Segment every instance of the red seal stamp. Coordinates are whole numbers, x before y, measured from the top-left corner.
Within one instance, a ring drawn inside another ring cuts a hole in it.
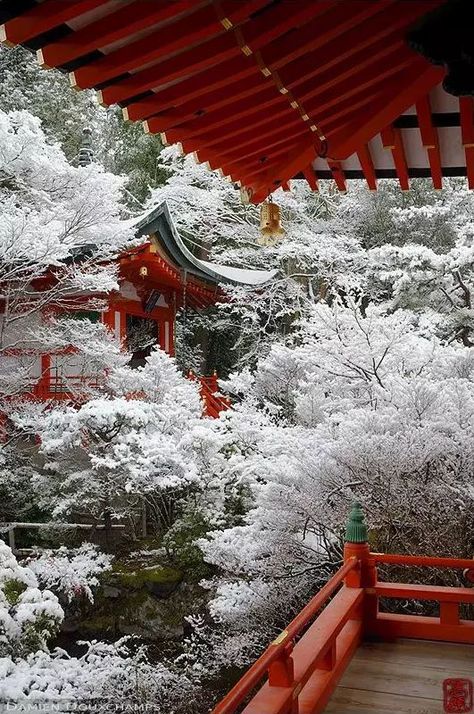
[[[444,711],[448,713],[463,714],[467,714],[473,711],[473,685],[471,680],[467,678],[448,678],[443,681],[443,695]]]

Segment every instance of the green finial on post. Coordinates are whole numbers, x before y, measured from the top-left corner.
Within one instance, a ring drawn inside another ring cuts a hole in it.
[[[367,525],[364,520],[364,515],[361,503],[355,502],[352,507],[346,527],[345,541],[348,543],[366,543],[368,539]]]

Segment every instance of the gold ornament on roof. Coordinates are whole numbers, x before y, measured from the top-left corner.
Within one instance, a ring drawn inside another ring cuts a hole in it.
[[[278,205],[269,201],[261,204],[260,215],[260,236],[257,242],[261,245],[268,246],[273,246],[281,239],[285,232],[281,225],[280,209]]]

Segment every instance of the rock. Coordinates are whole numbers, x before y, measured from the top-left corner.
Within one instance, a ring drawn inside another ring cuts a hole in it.
[[[105,598],[110,598],[115,599],[120,597],[121,593],[120,589],[106,584],[105,583],[102,589],[102,593]]]

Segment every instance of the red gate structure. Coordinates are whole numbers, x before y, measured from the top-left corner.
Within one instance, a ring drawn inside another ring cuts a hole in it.
[[[459,609],[461,604],[474,604],[474,590],[466,587],[448,587],[378,581],[377,564],[391,564],[399,566],[415,566],[474,571],[474,559],[468,559],[384,554],[370,552],[361,508],[357,503],[352,510],[347,529],[343,565],[264,652],[214,710],[212,714],[318,714],[324,710],[352,657],[363,640],[373,638],[392,641],[398,638],[410,638],[443,642],[474,644],[474,621],[461,619]],[[439,617],[386,613],[379,610],[379,598],[400,599],[407,601],[434,601],[439,603]]]

